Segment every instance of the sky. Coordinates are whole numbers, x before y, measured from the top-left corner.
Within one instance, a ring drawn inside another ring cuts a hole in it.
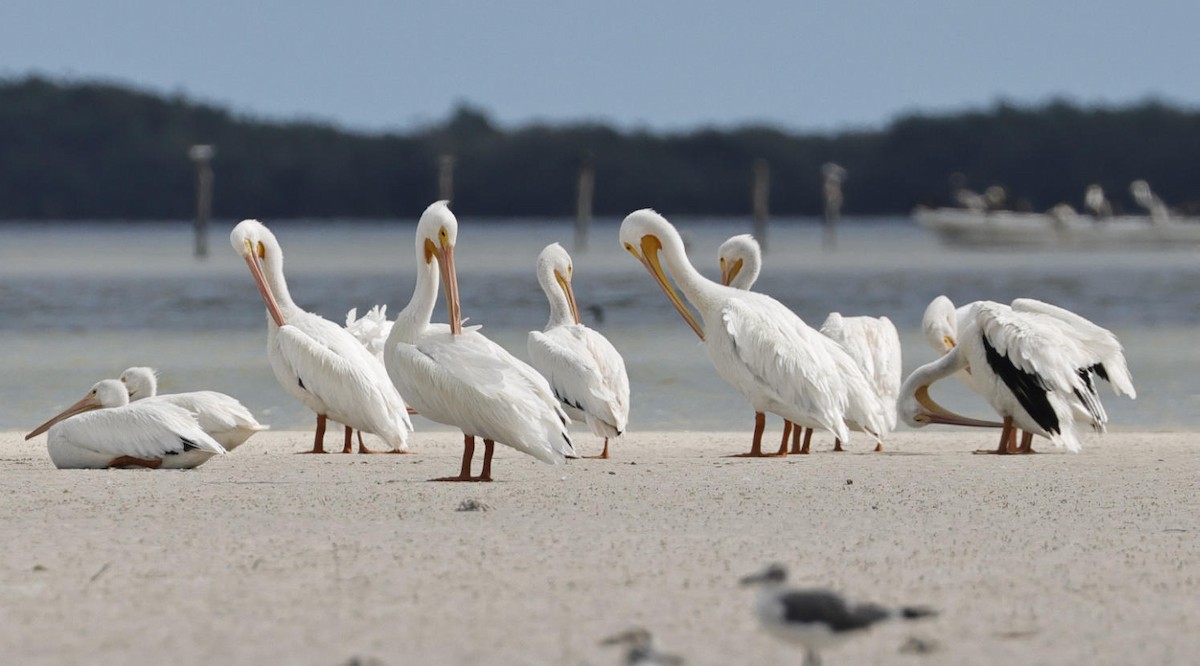
[[[673,131],[767,123],[798,132],[880,128],[900,114],[986,108],[1000,100],[1027,106],[1060,97],[1084,104],[1122,105],[1152,98],[1200,109],[1200,3],[1195,0],[1045,0],[941,1],[880,0],[724,2],[653,0],[455,2],[289,0],[180,2],[169,0],[6,0],[0,4],[0,77],[14,78],[34,73],[67,80],[104,80],[187,97],[264,119],[318,121],[362,131],[405,131],[443,120],[460,104],[470,103],[509,129],[535,122],[601,121],[626,129]]]

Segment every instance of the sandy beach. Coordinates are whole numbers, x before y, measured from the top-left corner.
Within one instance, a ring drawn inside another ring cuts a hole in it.
[[[25,443],[18,432],[0,433],[3,557],[0,585],[0,652],[13,664],[347,664],[618,664],[621,652],[597,644],[603,637],[637,625],[652,630],[661,648],[697,664],[798,664],[801,652],[761,633],[750,611],[754,592],[738,587],[737,579],[774,561],[788,565],[794,585],[828,587],[883,604],[926,604],[942,611],[935,620],[884,625],[825,655],[825,664],[1192,664],[1200,650],[1200,434],[1117,432],[1086,437],[1084,451],[1016,457],[976,456],[972,449],[994,445],[994,433],[923,431],[896,433],[886,454],[866,453],[863,440],[836,455],[825,440],[814,441],[815,454],[780,461],[723,458],[748,448],[748,433],[633,432],[614,446],[615,459],[549,466],[500,447],[492,484],[436,484],[426,479],[456,472],[462,441],[454,433],[419,433],[408,456],[292,455],[310,446],[310,432],[269,432],[194,471],[58,471],[49,463],[43,439]],[[934,649],[921,654],[899,649],[913,636]],[[600,442],[579,432],[581,452],[594,453]],[[487,511],[458,510],[469,499],[487,505]]]

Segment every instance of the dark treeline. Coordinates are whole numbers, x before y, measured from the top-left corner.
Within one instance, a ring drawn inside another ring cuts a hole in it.
[[[1130,210],[1128,182],[1145,177],[1167,203],[1200,202],[1200,113],[1151,102],[1120,109],[1083,109],[1061,101],[1030,109],[1000,104],[989,110],[951,115],[901,117],[882,130],[805,136],[762,126],[671,134],[619,131],[596,123],[499,129],[480,110],[462,106],[444,123],[403,134],[365,134],[309,122],[265,122],[176,96],[162,96],[106,84],[61,83],[38,78],[0,81],[0,219],[90,218],[187,218],[193,213],[196,173],[186,154],[190,144],[216,145],[214,215],[221,217],[413,217],[437,196],[437,165],[440,154],[455,155],[455,207],[460,213],[495,216],[544,216],[573,214],[577,174],[584,159],[595,165],[595,214],[616,216],[650,205],[670,214],[746,214],[749,210],[753,160],[768,159],[771,177],[770,209],[780,215],[817,215],[821,209],[820,165],[834,160],[848,169],[844,212],[851,214],[907,213],[914,205],[949,203],[948,175],[961,172],[974,190],[1000,183],[1014,199],[1040,211],[1062,201],[1079,207],[1085,186],[1100,182],[1118,205]]]

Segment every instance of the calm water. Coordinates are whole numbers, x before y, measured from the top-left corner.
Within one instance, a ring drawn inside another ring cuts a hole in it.
[[[28,430],[83,395],[91,384],[133,365],[157,366],[163,392],[214,388],[234,395],[275,428],[311,427],[312,415],[281,391],[266,363],[264,309],[246,267],[226,242],[231,223],[216,225],[210,235],[210,257],[199,262],[191,257],[191,229],[184,221],[155,224],[11,224],[0,227],[0,344],[3,374],[0,378],[0,429]],[[933,358],[919,334],[920,315],[931,298],[943,292],[959,303],[984,298],[1005,302],[1026,295],[1068,307],[1115,331],[1125,344],[1140,399],[1105,398],[1114,429],[1175,429],[1200,427],[1200,354],[1193,343],[1200,320],[1200,258],[1194,250],[1128,253],[985,253],[944,249],[931,236],[902,219],[853,220],[843,223],[836,252],[824,252],[814,220],[773,220],[764,272],[756,288],[778,298],[816,327],[830,311],[891,316],[903,335],[906,371]],[[586,322],[602,330],[625,356],[634,392],[631,428],[749,429],[752,420],[745,400],[716,376],[694,337],[639,264],[617,246],[618,219],[595,221],[588,252],[575,255],[575,285]],[[348,309],[386,302],[392,315],[409,300],[413,283],[415,221],[341,222],[269,221],[284,248],[290,289],[300,305],[341,323]],[[463,219],[457,251],[464,315],[522,358],[527,331],[543,327],[548,310],[533,273],[533,262],[544,244],[557,240],[572,250],[572,222]],[[751,231],[747,219],[677,219],[697,267],[714,278],[716,248],[729,235]],[[986,415],[986,405],[947,382],[939,394],[951,407]],[[419,420],[420,430],[436,427]]]

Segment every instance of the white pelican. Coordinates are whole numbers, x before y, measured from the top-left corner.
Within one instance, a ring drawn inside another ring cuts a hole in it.
[[[213,456],[225,454],[225,449],[202,430],[192,415],[181,407],[164,402],[142,402],[131,404],[125,386],[118,380],[110,379],[97,382],[86,396],[26,435],[28,440],[48,430],[48,452],[54,465],[61,469],[98,469],[114,467],[139,467],[173,469],[194,468]]]
[[[902,385],[898,413],[910,426],[919,427],[933,423],[984,426],[1001,425],[965,419],[945,409],[929,398],[928,389],[933,382],[965,369],[970,373],[970,385],[1004,418],[1002,435],[995,453],[1031,453],[1034,433],[1048,438],[1057,446],[1076,452],[1081,447],[1074,430],[1075,421],[1080,418],[1102,432],[1108,419],[1095,388],[1095,376],[1108,380],[1116,393],[1137,397],[1120,344],[1112,333],[1069,311],[1031,299],[1018,299],[1010,306],[982,300],[958,310],[955,316],[959,337],[941,358],[915,370]],[[1014,450],[1015,427],[1025,431],[1020,447]]]
[[[628,420],[630,393],[629,383],[623,357],[604,336],[582,324],[572,287],[573,265],[569,254],[556,242],[544,248],[537,260],[537,278],[549,302],[550,316],[543,331],[531,331],[528,337],[528,351],[532,366],[544,376],[570,416],[585,419],[593,434],[604,438],[604,451],[594,458],[609,459],[609,439],[619,437],[625,429]]]
[[[460,428],[464,434],[464,453],[459,476],[435,479],[441,481],[491,481],[491,463],[495,441],[505,444],[548,463],[557,464],[575,454],[566,427],[569,421],[544,378],[533,369],[478,332],[478,326],[463,329],[454,259],[458,223],[445,201],[437,201],[423,212],[416,230],[417,279],[412,299],[396,318],[383,353],[388,374],[421,415],[434,421]],[[430,324],[439,286],[439,269],[444,284],[449,324]],[[475,478],[470,475],[476,436],[484,439],[485,453],[481,474]]]
[[[202,429],[228,451],[232,451],[256,433],[270,428],[259,423],[245,406],[231,396],[216,391],[201,391],[161,395],[157,395],[157,378],[155,369],[147,367],[130,367],[122,373],[119,380],[126,388],[131,402],[149,401],[154,402],[166,402],[183,408],[193,415]]]
[[[887,431],[884,410],[868,391],[850,390],[854,376],[865,382],[852,359],[840,347],[811,328],[781,303],[763,294],[731,288],[704,278],[688,260],[680,235],[668,221],[653,210],[643,209],[627,215],[620,228],[620,240],[626,250],[644,265],[677,310],[701,340],[718,374],[746,396],[756,413],[752,448],[746,457],[762,457],[761,442],[767,410],[799,425],[826,430],[844,441],[848,439],[847,419],[878,435]],[[699,322],[669,282],[659,258],[660,251],[675,284],[701,316]],[[777,455],[787,455],[785,438]]]
[[[865,385],[856,378],[851,379],[851,387],[861,389],[867,385],[883,407],[889,433],[896,425],[895,404],[901,382],[901,344],[895,327],[887,317],[844,317],[837,312],[829,314],[819,332],[836,343],[854,360],[866,381]],[[762,258],[759,243],[749,233],[730,237],[718,250],[718,258],[723,284],[747,291],[753,286],[761,270]],[[797,428],[793,431],[793,424],[785,421],[784,438],[793,433],[792,454],[808,454],[812,432],[811,428]],[[841,439],[835,439],[834,451],[843,451]],[[882,443],[878,443],[875,450],[882,451]],[[803,429],[803,446],[799,445]],[[876,433],[881,437],[887,433]]]
[[[244,220],[233,229],[230,236],[232,247],[247,263],[266,305],[268,357],[276,378],[287,392],[317,414],[317,426],[312,453],[325,453],[323,442],[327,417],[345,426],[345,453],[350,450],[351,429],[377,434],[390,444],[396,453],[407,451],[407,435],[412,429],[404,401],[390,381],[382,364],[360,343],[341,327],[315,314],[302,310],[292,300],[284,277],[282,251],[273,234],[257,220]],[[364,447],[359,439],[359,453],[373,453]]]

